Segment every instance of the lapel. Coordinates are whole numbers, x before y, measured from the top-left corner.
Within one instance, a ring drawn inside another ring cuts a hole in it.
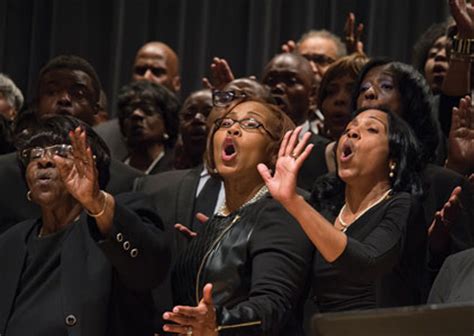
[[[19,284],[26,255],[26,246],[25,242],[28,234],[34,226],[36,220],[32,220],[27,223],[16,225],[22,225],[21,229],[14,228],[12,233],[7,233],[3,237],[3,242],[0,248],[0,252],[2,256],[0,259],[1,280],[2,286],[0,286],[0,334],[3,334],[12,309],[17,289]]]
[[[61,255],[61,296],[63,300],[63,307],[64,317],[72,314],[76,317],[78,322],[75,327],[69,329],[69,335],[82,335],[81,329],[84,324],[84,319],[83,302],[86,295],[87,285],[87,272],[86,265],[87,253],[85,237],[85,230],[87,230],[86,216],[83,212],[79,222],[75,222],[63,244]]]
[[[194,208],[196,191],[200,180],[200,175],[203,168],[201,164],[199,166],[189,171],[189,173],[184,176],[178,188],[176,203],[175,207],[177,223],[180,223],[190,228],[192,225],[194,214]]]

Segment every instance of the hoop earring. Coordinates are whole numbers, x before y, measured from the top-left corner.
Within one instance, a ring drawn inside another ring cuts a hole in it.
[[[170,139],[169,138],[169,135],[166,133],[163,134],[163,139],[166,140]]]
[[[390,169],[389,176],[392,180],[393,179],[395,175],[396,164],[395,163],[391,163],[390,165]]]
[[[31,196],[31,190],[29,190],[26,194],[26,196],[28,200],[28,201],[32,201]]]

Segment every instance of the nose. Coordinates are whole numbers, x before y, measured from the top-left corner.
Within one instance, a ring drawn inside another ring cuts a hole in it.
[[[279,95],[285,94],[286,90],[286,85],[282,82],[277,82],[271,89],[271,93],[274,94],[281,94]]]
[[[240,125],[236,122],[227,130],[227,134],[231,136],[239,136],[241,134],[241,130]]]
[[[53,154],[48,150],[46,150],[40,158],[35,160],[35,161],[38,166],[38,168],[42,168],[42,169],[46,168],[50,168],[55,166],[55,164],[53,160]]]
[[[58,104],[62,106],[70,106],[71,104],[71,97],[68,91],[69,90],[62,90],[59,95]]]
[[[145,117],[144,112],[139,108],[135,108],[137,109],[134,109],[130,116],[131,119],[140,120],[144,118]]]
[[[350,129],[347,133],[347,137],[353,139],[358,139],[359,137],[359,133],[357,129],[353,127],[353,128]]]
[[[349,100],[349,96],[342,90],[341,90],[336,94],[334,102],[335,107],[336,106],[344,106],[348,105]]]
[[[377,94],[375,88],[371,85],[364,93],[364,95],[365,99],[370,100],[376,100],[377,98]]]
[[[153,73],[152,73],[151,69],[147,69],[143,77],[144,78],[147,80],[152,80],[154,77]]]
[[[446,48],[447,47],[442,47],[441,49],[440,47],[436,54],[434,59],[436,63],[437,62],[445,62],[447,61]]]
[[[198,121],[203,122],[205,123],[206,121],[206,117],[203,113],[199,112],[195,114],[194,119]]]

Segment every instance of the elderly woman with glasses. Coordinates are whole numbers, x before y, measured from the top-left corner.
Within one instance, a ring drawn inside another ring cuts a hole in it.
[[[273,168],[277,156],[279,145],[286,131],[294,128],[292,121],[277,107],[254,98],[235,101],[223,110],[210,131],[206,161],[208,170],[223,180],[226,198],[224,205],[205,225],[203,231],[191,240],[187,248],[178,256],[173,273],[173,293],[176,306],[162,316],[173,323],[164,325],[165,332],[192,335],[216,335],[220,332],[227,332],[233,335],[302,335],[302,301],[304,297],[311,260],[312,246],[294,219],[270,195],[257,169],[257,164],[263,162]]]
[[[0,237],[0,268],[2,272],[0,279],[0,334],[15,335],[130,335],[151,335],[151,310],[149,292],[159,282],[169,263],[168,249],[162,240],[161,220],[151,209],[144,198],[132,193],[114,197],[103,190],[108,182],[110,158],[108,148],[89,126],[74,118],[67,116],[55,116],[40,121],[31,131],[31,137],[22,143],[18,153],[20,167],[29,190],[26,197],[41,208],[41,217],[25,221],[14,226]]]

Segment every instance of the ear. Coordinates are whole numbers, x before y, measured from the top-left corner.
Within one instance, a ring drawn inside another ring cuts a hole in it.
[[[172,84],[174,89],[176,93],[180,91],[181,89],[181,81],[180,76],[175,76],[172,81]]]
[[[11,107],[7,110],[6,114],[6,118],[11,121],[14,121],[16,118],[17,114],[17,110],[15,108]]]

